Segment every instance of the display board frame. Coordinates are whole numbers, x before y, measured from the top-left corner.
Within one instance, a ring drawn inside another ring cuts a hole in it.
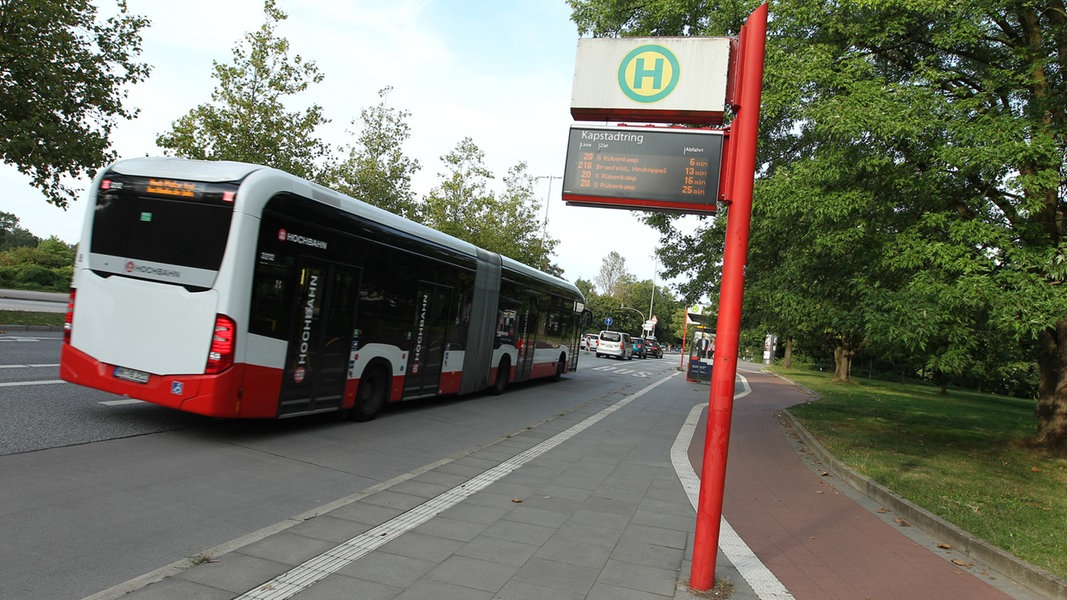
[[[564,170],[562,196],[568,205],[642,210],[709,214],[715,212],[719,200],[726,140],[724,131],[720,129],[657,127],[596,126],[577,124],[571,126],[568,139],[567,161]]]

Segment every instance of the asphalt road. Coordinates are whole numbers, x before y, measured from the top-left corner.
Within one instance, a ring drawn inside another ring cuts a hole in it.
[[[678,368],[678,356],[623,362],[582,353],[578,370],[559,381],[514,386],[501,396],[476,395],[463,398],[416,402],[393,407],[374,422],[359,424],[323,416],[285,421],[223,421],[193,416],[58,381],[59,332],[20,332],[0,336],[0,508],[0,598],[82,598],[223,543],[228,542],[445,458],[455,456],[583,405],[608,402]]]

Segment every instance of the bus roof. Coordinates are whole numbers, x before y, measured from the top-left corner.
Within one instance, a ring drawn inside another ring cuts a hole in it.
[[[172,157],[144,157],[120,160],[110,165],[109,170],[119,174],[130,175],[143,175],[150,173],[155,176],[194,181],[217,182],[239,182],[252,172],[268,168],[258,165],[232,161],[208,161],[184,159]]]
[[[194,181],[217,182],[242,182],[252,174],[257,174],[253,179],[276,177],[282,177],[292,184],[309,186],[304,195],[312,199],[361,216],[397,230],[415,234],[429,241],[472,256],[476,255],[478,248],[472,244],[323,186],[271,167],[235,161],[213,161],[186,159],[173,157],[140,157],[120,160],[109,166],[108,170],[119,174],[161,177]],[[563,288],[581,294],[572,283],[501,255],[502,265],[507,269],[538,279],[550,281]]]

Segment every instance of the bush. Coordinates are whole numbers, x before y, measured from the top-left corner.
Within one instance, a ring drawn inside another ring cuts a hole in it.
[[[64,292],[68,290],[73,273],[74,246],[52,237],[39,243],[34,247],[23,246],[0,252],[0,287],[41,291],[51,291]]]
[[[49,268],[32,264],[23,264],[14,268],[14,280],[12,288],[45,291],[57,291],[62,292],[68,290],[72,275],[72,267]]]

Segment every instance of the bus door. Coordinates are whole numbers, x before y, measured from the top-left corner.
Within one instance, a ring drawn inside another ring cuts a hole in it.
[[[300,265],[296,296],[298,303],[293,319],[279,406],[279,416],[341,408],[353,336],[360,277],[360,269],[315,260],[304,257]]]
[[[538,336],[539,315],[534,295],[527,294],[524,299],[522,309],[519,315],[519,320],[516,334],[518,351],[518,359],[515,371],[515,381],[523,381],[530,378],[535,356],[535,352]]]
[[[437,394],[443,367],[452,291],[452,287],[425,282],[419,282],[415,306],[415,314],[411,334],[411,341],[404,385],[404,397],[410,397]]]

